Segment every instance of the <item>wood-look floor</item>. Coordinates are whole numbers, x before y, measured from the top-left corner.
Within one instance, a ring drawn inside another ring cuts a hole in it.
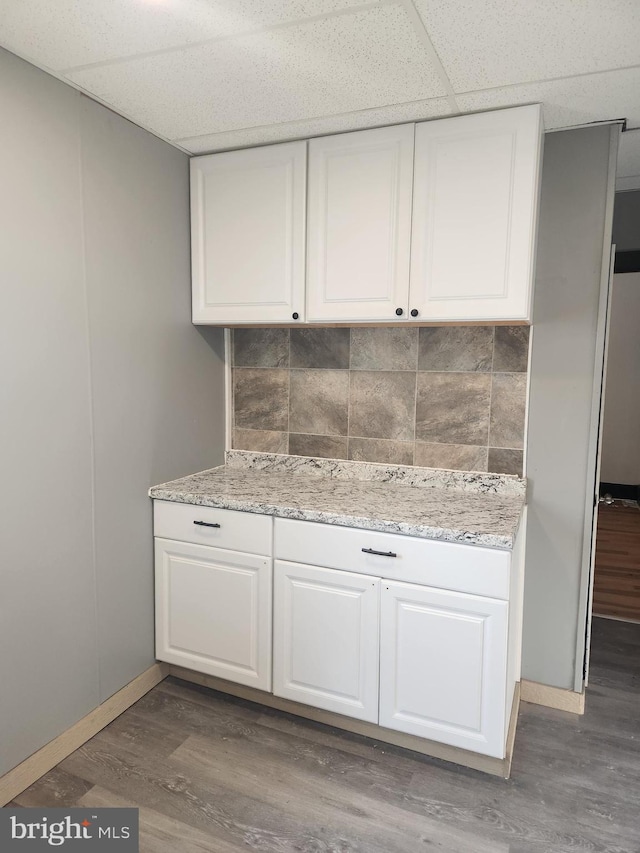
[[[599,505],[594,580],[593,610],[595,614],[614,616],[627,619],[640,620],[640,509],[616,503],[610,506]]]
[[[414,754],[168,678],[108,727],[10,804],[25,806],[136,806],[140,808],[142,853],[237,853],[243,851],[318,853],[415,853],[422,851],[456,853],[639,853],[640,843],[640,626],[595,618],[593,630],[592,673],[585,717],[526,704],[522,705],[511,780],[506,781]]]

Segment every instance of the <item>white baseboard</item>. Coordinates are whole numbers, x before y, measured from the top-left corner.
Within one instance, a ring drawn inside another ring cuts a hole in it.
[[[68,729],[0,778],[0,806],[4,806],[67,757],[115,719],[166,677],[167,671],[165,665],[156,663]]]
[[[540,705],[580,715],[584,714],[585,700],[585,692],[577,693],[571,690],[554,687],[522,679],[521,684],[521,701]]]

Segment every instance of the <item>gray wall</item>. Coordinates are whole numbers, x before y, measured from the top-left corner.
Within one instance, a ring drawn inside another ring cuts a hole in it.
[[[615,274],[612,285],[612,292],[602,448],[601,482],[640,485],[640,273]]]
[[[188,216],[188,158],[178,151],[12,55],[0,51],[0,113],[2,117],[2,155],[0,161],[0,275],[3,303],[0,318],[0,444],[2,451],[0,603],[0,774],[8,770],[107,698],[153,662],[153,585],[151,503],[146,496],[149,485],[220,463],[223,455],[223,350],[220,330],[201,332],[191,325]]]
[[[616,193],[613,226],[613,240],[618,251],[640,250],[640,190],[620,192]]]
[[[587,588],[581,573],[586,493],[592,489],[587,473],[590,461],[590,433],[596,339],[604,244],[610,244],[611,213],[608,204],[611,131],[608,126],[547,134],[545,143],[533,323],[527,459],[529,518],[526,560],[523,650],[523,678],[573,690],[575,673],[582,663],[576,660],[576,646],[584,629]]]

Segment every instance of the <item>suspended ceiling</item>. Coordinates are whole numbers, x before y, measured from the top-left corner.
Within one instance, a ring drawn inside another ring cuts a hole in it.
[[[0,45],[71,84],[189,153],[199,153],[411,120],[418,120],[534,102],[543,102],[547,130],[624,118],[629,128],[640,128],[640,0],[381,0],[364,4],[361,0],[0,0]],[[618,182],[621,189],[640,188],[640,130],[622,134]]]

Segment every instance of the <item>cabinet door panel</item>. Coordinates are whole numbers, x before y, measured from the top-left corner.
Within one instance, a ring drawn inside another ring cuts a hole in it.
[[[410,308],[418,309],[420,320],[466,320],[529,319],[532,287],[540,168],[541,130],[540,107],[532,106],[418,124],[416,128],[416,145],[410,298]]]
[[[399,320],[395,310],[400,307],[406,316],[408,292],[414,125],[405,125],[358,132],[312,140],[309,145],[309,205],[307,318],[312,321]]]
[[[504,756],[505,734],[505,695],[508,603],[480,597],[399,583],[383,583],[381,595],[381,654],[380,725],[500,758]]]
[[[378,639],[379,579],[366,576],[276,561],[274,571],[274,695],[377,723],[378,717]]]
[[[297,142],[192,158],[191,163],[192,273],[193,317],[194,323],[258,323],[291,322],[293,311],[304,314],[304,266],[306,159],[306,142]]]
[[[158,659],[268,691],[271,686],[271,559],[253,555],[156,538],[156,651]]]

